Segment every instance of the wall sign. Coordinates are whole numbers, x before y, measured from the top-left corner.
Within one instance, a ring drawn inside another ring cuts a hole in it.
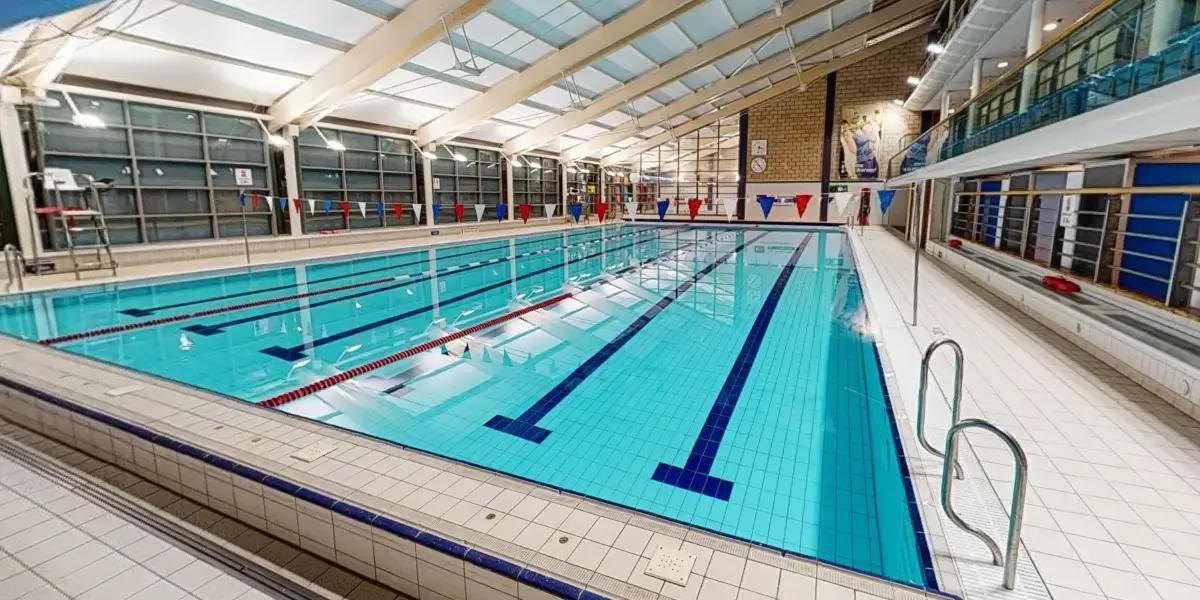
[[[440,190],[440,178],[436,177],[432,177],[432,189],[435,190]]]
[[[767,140],[763,139],[764,140],[751,140],[751,156],[767,156]]]
[[[254,184],[252,170],[249,168],[234,168],[235,180],[235,184],[239,186],[251,186]]]

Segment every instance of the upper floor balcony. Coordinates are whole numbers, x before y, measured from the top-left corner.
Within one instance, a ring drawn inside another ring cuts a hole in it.
[[[915,174],[922,169],[1119,102],[1181,80],[1200,71],[1200,6],[1193,0],[1106,0],[1060,32],[1052,41],[983,87],[982,92],[942,116],[942,120],[889,160],[888,179]]]

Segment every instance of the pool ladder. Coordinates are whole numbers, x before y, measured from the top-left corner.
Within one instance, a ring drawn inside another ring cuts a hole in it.
[[[943,459],[942,471],[941,504],[947,516],[954,524],[982,541],[991,553],[993,564],[1004,567],[1003,585],[1006,590],[1014,590],[1027,484],[1028,460],[1019,442],[1008,433],[983,419],[960,419],[963,373],[963,353],[960,345],[952,339],[944,338],[936,341],[927,348],[922,359],[917,408],[917,435],[920,445],[927,451]],[[957,458],[959,435],[970,429],[980,429],[993,433],[1007,446],[1014,458],[1015,470],[1006,550],[1002,553],[998,544],[987,534],[971,526],[958,515],[951,502],[953,481],[965,477]],[[944,346],[951,348],[955,356],[955,377],[951,408],[951,426],[947,432],[943,452],[928,443],[924,432],[928,378],[931,360],[937,350]]]
[[[15,283],[19,292],[24,292],[23,278],[25,267],[24,257],[21,251],[12,244],[8,244],[3,247],[4,262],[6,270],[7,278],[5,293],[11,292],[12,288]]]

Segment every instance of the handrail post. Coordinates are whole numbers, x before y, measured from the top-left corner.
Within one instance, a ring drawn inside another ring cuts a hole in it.
[[[954,340],[947,338],[942,338],[931,344],[926,350],[922,358],[917,403],[917,435],[919,443],[929,452],[941,458],[945,458],[945,454],[930,444],[925,435],[926,406],[928,381],[931,360],[936,350],[943,346],[948,346],[953,350],[955,357],[955,373],[954,388],[951,405],[950,427],[959,423],[964,373],[963,353],[960,345]],[[958,462],[954,460],[954,474],[957,479],[963,479],[963,472]]]
[[[947,436],[943,466],[941,499],[944,511],[954,524],[983,541],[992,555],[994,565],[1004,565],[1003,585],[1006,590],[1013,590],[1015,586],[1027,482],[1028,460],[1019,443],[1010,435],[989,422],[981,419],[967,419],[951,427]],[[979,428],[993,433],[1002,440],[1014,456],[1014,478],[1006,550],[1002,558],[999,547],[993,539],[985,533],[970,526],[954,511],[951,500],[953,480],[950,476],[950,464],[956,460],[958,435],[970,428]]]

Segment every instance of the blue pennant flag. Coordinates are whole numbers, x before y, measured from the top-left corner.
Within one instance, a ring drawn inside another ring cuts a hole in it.
[[[240,205],[244,207],[246,205],[245,198],[245,193],[240,191],[239,190],[238,198]]]
[[[578,223],[581,217],[583,208],[581,203],[574,203],[570,205],[570,212],[575,221]]]
[[[329,200],[324,200],[323,204],[324,212],[327,216],[330,212],[331,206],[331,201]]]
[[[772,196],[759,195],[757,200],[763,210],[764,219],[770,218],[769,217],[770,212],[776,199]]]
[[[503,221],[507,215],[508,209],[508,204],[502,203],[497,205],[497,217],[498,221]]]
[[[667,212],[669,205],[670,201],[666,199],[657,201],[657,207],[658,215],[661,221],[665,220],[665,216]]]
[[[877,191],[880,202],[881,210],[885,215],[893,199],[896,192],[895,190],[887,189],[881,189]]]
[[[287,199],[283,197],[278,198],[278,203],[280,210],[286,212],[287,210]]]
[[[381,218],[384,214],[384,204],[385,203],[381,202],[377,204],[377,213]]]
[[[439,202],[432,205],[432,222],[436,224],[437,222],[440,211],[440,206]]]

